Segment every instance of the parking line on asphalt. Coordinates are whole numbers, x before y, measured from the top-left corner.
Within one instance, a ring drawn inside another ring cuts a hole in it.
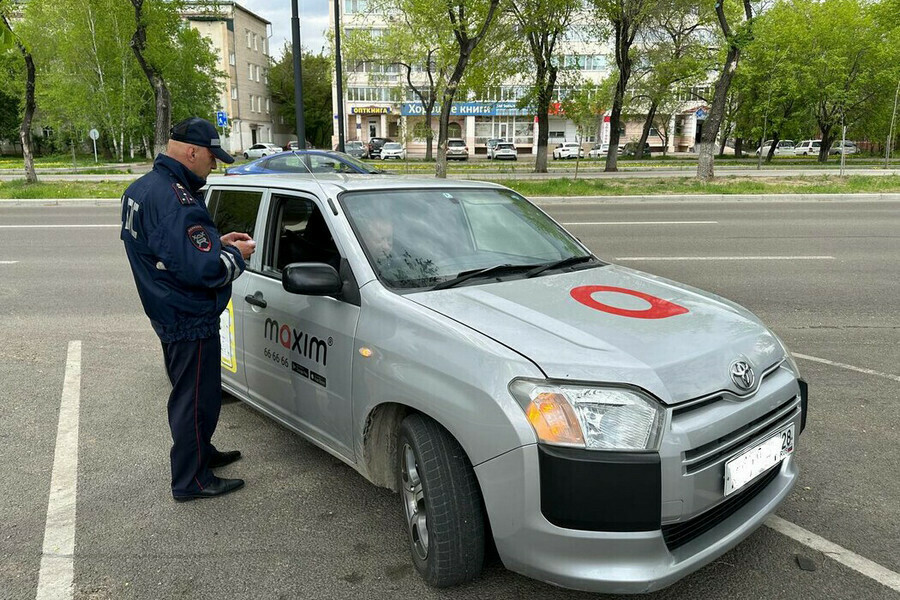
[[[834,256],[705,256],[683,257],[672,257],[658,256],[656,257],[616,257],[615,260],[620,261],[731,261],[754,260],[834,260]]]
[[[77,228],[106,228],[121,227],[121,223],[116,224],[55,224],[33,225],[0,225],[0,229],[27,229],[50,228],[64,228],[68,229]]]
[[[836,362],[825,359],[807,355],[792,353],[795,357],[810,361],[817,362],[862,373],[881,377],[898,382],[900,382],[900,376],[887,373],[884,373],[869,369],[858,367],[843,363]]]
[[[806,530],[799,526],[772,514],[764,523],[774,530],[787,536],[804,545],[820,552],[832,559],[891,589],[900,592],[900,573],[895,572]]]
[[[20,261],[0,261],[0,265],[7,265],[12,264],[16,264]]]
[[[81,382],[81,341],[69,341],[63,388],[61,397],[58,426],[42,552],[36,600],[70,600],[74,593],[74,555],[80,394]]]
[[[605,226],[628,225],[687,225],[710,224],[718,224],[718,221],[613,221],[611,222],[566,222],[561,224],[568,226],[577,226],[581,225],[588,226]]]

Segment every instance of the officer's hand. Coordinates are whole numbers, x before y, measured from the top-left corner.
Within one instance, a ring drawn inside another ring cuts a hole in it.
[[[241,253],[242,257],[246,260],[255,252],[256,246],[256,242],[250,238],[246,240],[240,240],[234,241],[231,245],[235,246]],[[237,235],[243,235],[242,233]]]
[[[223,245],[234,245],[235,242],[240,241],[248,241],[253,239],[249,234],[245,233],[237,232],[232,232],[221,236],[220,240]]]

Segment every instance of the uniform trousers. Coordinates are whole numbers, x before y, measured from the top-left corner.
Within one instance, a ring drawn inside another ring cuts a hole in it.
[[[204,489],[215,477],[208,465],[210,457],[217,452],[211,442],[220,415],[222,395],[220,363],[221,359],[220,340],[218,334],[204,339],[162,343],[165,365],[172,387],[167,407],[169,424],[173,443],[171,451],[172,492],[174,496],[196,493]]]

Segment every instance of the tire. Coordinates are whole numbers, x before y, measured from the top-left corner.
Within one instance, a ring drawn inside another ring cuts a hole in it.
[[[402,512],[413,564],[428,585],[441,588],[472,581],[480,574],[483,566],[485,549],[485,521],[479,488],[473,469],[461,446],[449,433],[433,420],[418,414],[412,414],[402,421],[398,435],[398,453],[396,465]]]
[[[245,152],[244,151],[243,156],[245,159],[249,159],[249,156],[247,152]]]

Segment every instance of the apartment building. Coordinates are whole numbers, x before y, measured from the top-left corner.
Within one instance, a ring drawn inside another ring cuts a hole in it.
[[[411,155],[424,155],[427,125],[422,104],[405,83],[405,71],[397,66],[372,63],[354,64],[344,63],[345,76],[344,97],[345,139],[367,142],[370,138],[386,136],[405,142]],[[485,153],[488,138],[502,138],[514,142],[521,152],[537,152],[537,123],[534,108],[517,108],[517,102],[526,94],[528,81],[521,79],[504,82],[490,98],[458,98],[453,104],[448,136],[464,138],[471,152]],[[578,70],[581,80],[598,83],[608,76],[614,67],[611,46],[605,41],[592,41],[586,31],[574,26],[564,37],[561,50],[562,69]],[[669,122],[667,151],[693,151],[708,109],[702,101],[687,100]],[[564,141],[605,142],[609,140],[609,112],[598,118],[599,126],[593,131],[579,132],[575,123],[565,117],[558,103],[551,104],[549,123],[549,145],[551,149]],[[345,31],[367,29],[376,33],[386,25],[372,21],[367,12],[367,0],[329,0],[331,30],[333,34],[334,10],[341,10],[341,22]],[[620,143],[639,139],[643,123],[642,115],[631,115],[620,129]],[[665,140],[652,129],[648,141],[653,151],[662,151]],[[431,125],[437,139],[437,107]],[[412,75],[423,82],[426,75],[421,71]],[[555,91],[558,98],[568,90],[561,86]],[[333,141],[337,143],[337,119]],[[335,85],[332,97],[337,98]]]
[[[292,138],[287,128],[276,123],[277,117],[268,88],[268,72],[270,65],[270,49],[271,23],[235,2],[227,1],[206,2],[198,1],[187,4],[181,15],[192,27],[209,40],[218,59],[218,69],[227,74],[222,83],[220,107],[210,107],[210,115],[204,115],[215,123],[217,110],[224,110],[228,117],[228,128],[222,139],[223,148],[236,156],[254,144],[261,142],[284,144]]]

